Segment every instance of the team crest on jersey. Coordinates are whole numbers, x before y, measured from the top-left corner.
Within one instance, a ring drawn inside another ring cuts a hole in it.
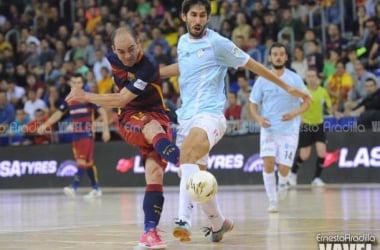
[[[199,58],[203,56],[205,54],[205,50],[204,49],[200,49],[200,51],[199,49],[197,54]]]
[[[128,81],[131,81],[135,79],[135,77],[136,79],[135,74],[128,72],[127,77]]]
[[[239,57],[241,55],[241,51],[238,47],[234,47],[232,50],[232,54],[236,57]]]

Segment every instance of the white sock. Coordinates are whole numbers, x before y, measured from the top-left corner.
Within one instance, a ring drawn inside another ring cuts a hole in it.
[[[279,186],[283,185],[287,185],[288,179],[289,174],[285,175],[287,176],[282,176],[280,172],[278,172],[278,184]]]
[[[206,214],[211,223],[212,229],[212,231],[216,232],[220,230],[222,228],[224,220],[225,220],[224,216],[223,216],[218,203],[217,196],[216,194],[211,200],[204,203],[201,203],[201,207],[202,209]]]
[[[269,201],[277,201],[276,180],[274,172],[270,173],[265,173],[267,172],[263,171],[263,180],[267,195]]]
[[[179,220],[186,221],[191,227],[191,217],[192,213],[193,203],[191,199],[186,190],[186,184],[189,177],[194,173],[200,170],[197,164],[183,164],[181,166],[180,164],[181,172],[180,186],[179,199],[179,205],[178,216]]]

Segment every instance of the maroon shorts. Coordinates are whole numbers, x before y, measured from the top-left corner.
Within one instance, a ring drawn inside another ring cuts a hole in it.
[[[169,119],[167,115],[156,112],[147,112],[125,111],[121,116],[119,120],[119,132],[122,138],[129,144],[138,147],[145,166],[145,160],[149,157],[153,158],[161,167],[165,169],[167,162],[166,160],[162,159],[160,155],[155,151],[152,144],[148,144],[144,136],[141,131],[145,124],[146,124],[152,120],[156,120],[161,124],[169,138],[172,139]]]
[[[72,142],[73,149],[73,153],[76,160],[85,160],[88,166],[89,167],[93,165],[94,142],[93,138],[83,138]]]

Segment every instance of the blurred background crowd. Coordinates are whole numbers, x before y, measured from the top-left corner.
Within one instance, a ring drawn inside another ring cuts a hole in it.
[[[0,2],[0,145],[16,145],[70,142],[68,117],[52,129],[58,132],[36,137],[37,126],[51,114],[56,111],[70,90],[68,82],[71,75],[79,71],[86,79],[85,90],[104,94],[113,92],[111,67],[105,56],[110,47],[110,36],[115,27],[126,26],[137,32],[143,50],[161,65],[176,63],[176,46],[178,38],[187,31],[180,18],[180,6],[182,1],[170,0],[15,0]],[[380,99],[378,78],[380,74],[380,1],[370,0],[213,0],[209,27],[229,38],[240,48],[265,65],[270,66],[267,58],[268,48],[276,41],[287,44],[289,56],[288,67],[294,70],[304,79],[307,68],[317,68],[322,87],[326,88],[333,102],[333,113],[326,113],[326,120],[331,119],[339,120],[364,116],[373,121],[380,120]],[[228,135],[258,132],[257,127],[248,111],[248,98],[256,77],[247,71],[230,69],[226,81],[227,100],[225,116],[229,121]],[[175,109],[179,107],[180,101],[177,79],[163,79],[162,85],[165,101],[171,110],[170,117],[176,123]],[[114,110],[109,110],[110,123],[116,131],[117,117]],[[360,103],[366,103],[366,110],[354,109]]]

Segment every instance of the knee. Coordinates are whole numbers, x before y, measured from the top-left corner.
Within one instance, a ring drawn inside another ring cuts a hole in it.
[[[158,183],[162,184],[163,180],[164,172],[162,168],[160,167],[155,167],[151,172],[151,181],[154,183]]]
[[[310,154],[310,149],[306,149],[304,150],[300,150],[299,157],[302,161],[305,161],[309,158]]]
[[[154,136],[160,133],[165,133],[165,132],[161,125],[158,121],[154,120],[152,120],[146,124],[145,125],[142,130],[142,132],[147,142],[151,144],[153,140]]]
[[[300,153],[299,155],[299,159],[300,158],[302,162],[307,160],[308,156],[308,155],[304,153]]]
[[[275,158],[273,157],[264,157],[263,162],[264,160],[264,171],[267,173],[272,173],[274,171],[275,163]]]
[[[282,165],[279,166],[279,170],[280,174],[284,177],[287,176],[290,170],[290,167]]]
[[[92,162],[88,162],[83,159],[76,159],[76,162],[77,166],[87,167],[92,165]]]

